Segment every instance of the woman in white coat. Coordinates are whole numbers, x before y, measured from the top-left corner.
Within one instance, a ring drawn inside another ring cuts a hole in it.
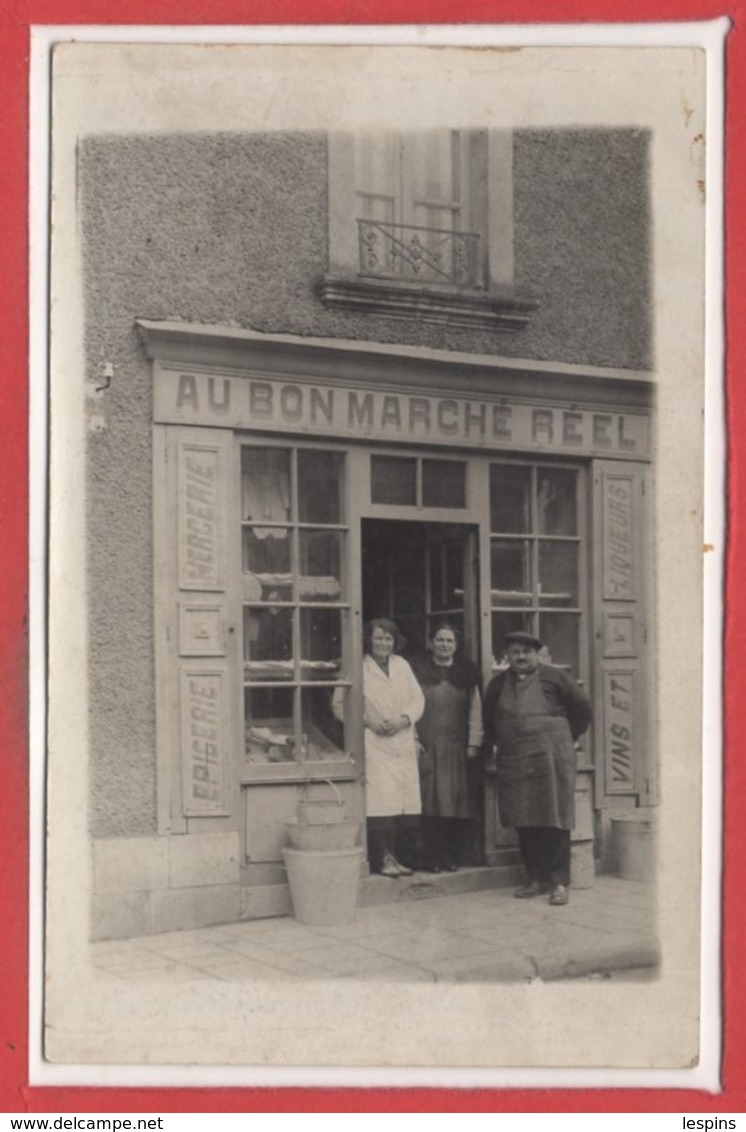
[[[412,870],[397,861],[395,849],[397,837],[409,815],[421,814],[420,786],[414,726],[424,711],[424,695],[407,661],[395,652],[403,642],[397,626],[389,619],[375,619],[365,625],[363,639],[364,736],[366,767],[366,802],[369,862],[373,871],[389,877],[411,875]]]

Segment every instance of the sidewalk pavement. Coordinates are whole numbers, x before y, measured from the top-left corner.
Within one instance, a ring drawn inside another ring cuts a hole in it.
[[[659,960],[655,928],[655,895],[653,886],[601,875],[590,890],[571,890],[569,905],[562,907],[549,906],[546,896],[517,901],[509,889],[490,889],[428,899],[412,897],[357,910],[354,921],[342,926],[309,927],[289,917],[249,921],[91,944],[92,963],[112,980],[188,981],[192,980],[333,979],[433,982],[505,982],[583,978],[652,978]]]

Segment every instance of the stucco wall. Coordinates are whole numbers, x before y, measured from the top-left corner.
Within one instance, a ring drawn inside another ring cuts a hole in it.
[[[514,148],[516,285],[534,290],[541,304],[529,330],[516,336],[509,346],[525,357],[644,369],[651,367],[652,345],[651,309],[648,135],[640,131],[536,131],[516,134]]]
[[[516,135],[514,176],[516,282],[537,296],[541,305],[528,329],[512,334],[449,328],[380,316],[325,310],[313,288],[326,266],[326,141],[322,135],[234,135],[89,138],[80,147],[80,178],[86,297],[87,388],[103,384],[106,364],[114,366],[110,388],[91,395],[89,492],[90,666],[92,710],[92,832],[98,836],[137,835],[155,831],[155,732],[152,624],[151,375],[134,328],[135,318],[172,319],[248,327],[261,331],[363,339],[564,362],[642,368],[650,361],[646,136],[631,132],[522,132]]]

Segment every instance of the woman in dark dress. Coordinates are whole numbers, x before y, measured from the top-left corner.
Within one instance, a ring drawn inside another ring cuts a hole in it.
[[[472,662],[459,656],[457,631],[449,622],[443,622],[435,627],[427,652],[412,659],[412,668],[425,696],[425,710],[417,725],[419,749],[424,865],[432,871],[454,871],[458,866],[468,820],[474,816],[470,803],[466,762],[479,754],[483,738],[478,668]]]

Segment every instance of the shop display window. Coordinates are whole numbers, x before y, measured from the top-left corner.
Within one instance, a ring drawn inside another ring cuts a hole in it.
[[[533,600],[533,591],[531,575],[531,543],[521,540],[510,541],[492,538],[491,543],[491,579],[493,604],[522,605],[531,605]]]
[[[324,524],[338,524],[344,521],[342,490],[343,481],[342,468],[344,457],[340,451],[310,450],[298,450],[298,520],[303,523]]]
[[[245,757],[246,763],[296,763],[345,759],[344,726],[331,707],[335,689],[344,699],[349,680],[348,606],[346,600],[345,565],[347,529],[344,523],[344,453],[313,448],[273,447],[245,443],[241,450],[243,647]]]
[[[343,573],[344,558],[343,551],[343,531],[336,530],[301,529],[299,533],[299,595],[302,600],[335,602],[343,599],[345,589]]]
[[[538,553],[539,600],[541,606],[559,606],[577,608],[579,603],[578,590],[578,543],[539,541]]]
[[[557,665],[570,668],[574,674],[578,673],[580,667],[578,622],[579,614],[568,615],[545,613],[541,615],[541,628],[542,640],[549,655]]]
[[[528,533],[531,527],[530,501],[531,497],[531,468],[511,465],[492,465],[490,471],[490,501],[491,531],[509,534],[517,534]]]
[[[490,482],[491,545],[490,549],[493,658],[496,667],[505,662],[503,641],[506,631],[521,630],[535,633],[544,643],[544,661],[566,669],[581,677],[584,670],[583,643],[582,554],[586,551],[581,537],[579,500],[582,487],[581,469],[549,465],[532,465],[507,463],[491,464]]]
[[[537,525],[539,534],[562,536],[577,536],[577,471],[555,468],[539,468],[537,472]]]

